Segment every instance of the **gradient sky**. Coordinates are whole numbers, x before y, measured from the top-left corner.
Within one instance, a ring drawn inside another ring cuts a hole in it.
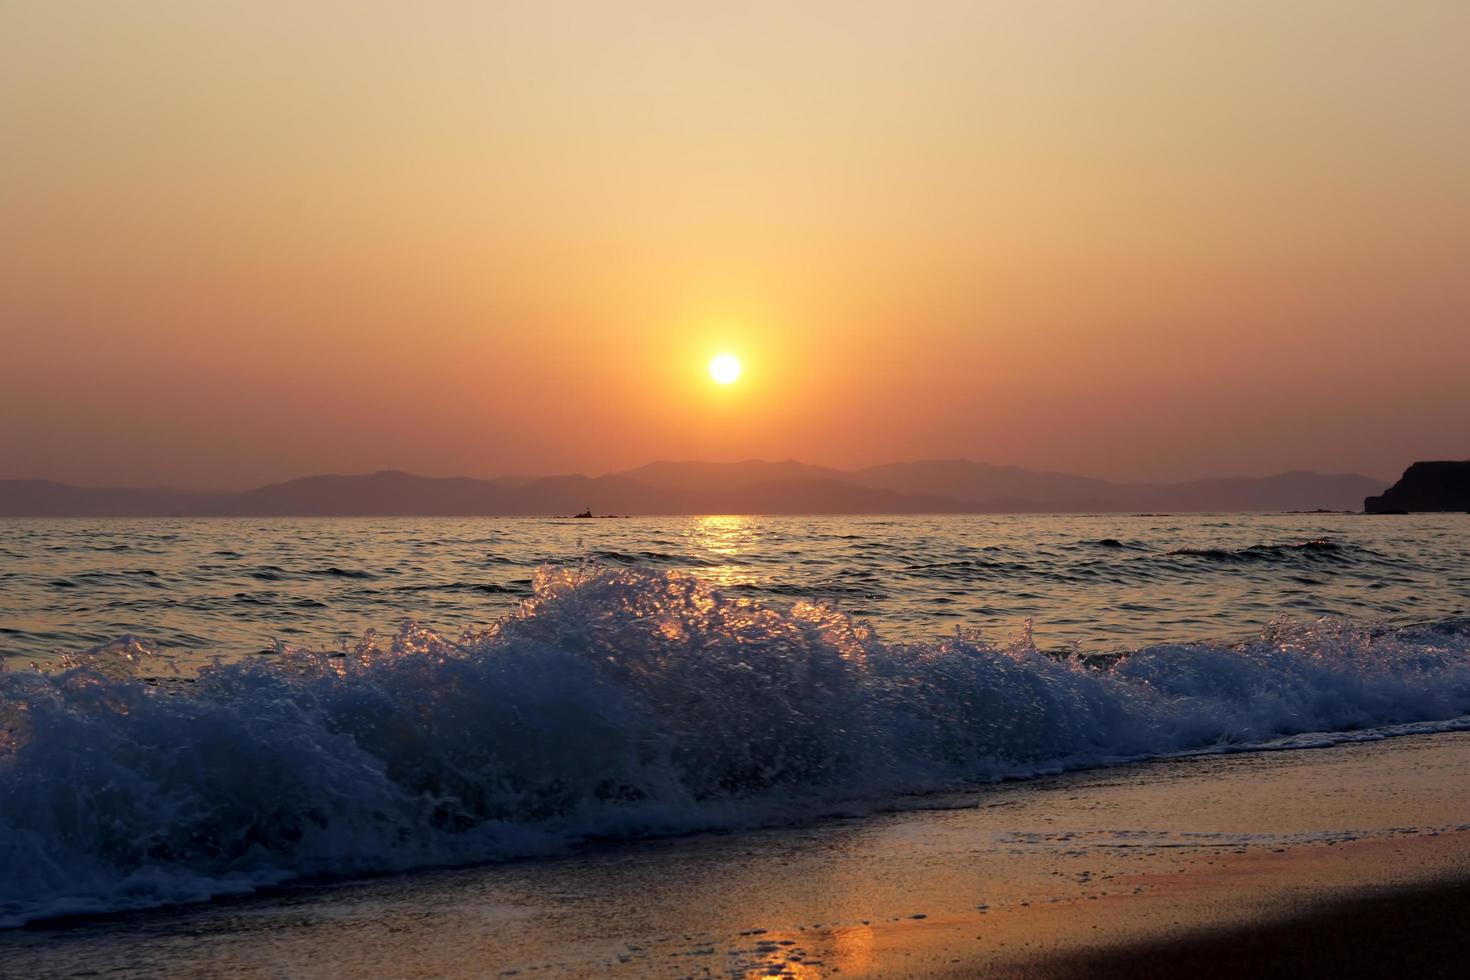
[[[1414,458],[1470,457],[1470,2],[1017,2],[467,3],[0,1],[0,476],[227,488],[309,473],[401,468],[432,474],[606,471],[658,458],[784,458],[841,466],[948,455],[1131,479],[1319,468],[1392,477]],[[710,383],[703,366],[726,348],[743,358],[745,377],[725,390]]]

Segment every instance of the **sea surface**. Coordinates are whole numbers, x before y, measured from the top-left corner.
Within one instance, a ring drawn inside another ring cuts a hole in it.
[[[569,853],[589,841],[744,828],[889,805],[915,794],[961,791],[987,783],[1158,757],[1310,747],[1470,727],[1470,520],[1461,515],[1390,517],[1343,515],[1106,516],[1102,517],[705,518],[612,520],[8,521],[0,529],[0,928],[73,912],[103,912],[187,902],[289,882]]]
[[[1346,616],[1362,624],[1405,625],[1470,614],[1470,520],[1463,516],[1235,515],[1186,516],[711,517],[610,520],[482,519],[404,519],[0,520],[0,659],[15,667],[133,635],[185,667],[269,651],[276,641],[322,648],[359,640],[368,629],[391,633],[410,619],[450,635],[489,625],[530,599],[537,569],[586,565],[686,572],[729,595],[773,603],[819,602],[870,623],[888,640],[922,640],[977,628],[996,641],[1021,634],[1030,619],[1041,648],[1111,651],[1153,642],[1246,639],[1276,617]]]

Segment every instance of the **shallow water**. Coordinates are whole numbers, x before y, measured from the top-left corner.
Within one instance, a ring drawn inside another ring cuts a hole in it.
[[[1150,763],[987,788],[980,792],[910,801],[912,809],[751,831],[599,845],[556,859],[295,887],[205,905],[0,931],[0,975],[23,977],[380,977],[385,976],[730,977],[953,976],[952,956],[965,956],[971,975],[1008,976],[1018,956],[1037,957],[1177,933],[1187,926],[1259,923],[1306,899],[1317,901],[1350,888],[1429,880],[1466,862],[1451,855],[1464,831],[1470,732],[1356,744],[1322,752],[1222,755]],[[1046,960],[1018,972],[1022,977],[1051,975]]]
[[[1249,637],[1274,616],[1347,616],[1361,623],[1404,624],[1470,614],[1470,519],[1462,515],[1371,517],[1352,515],[1028,516],[750,518],[724,517],[573,521],[524,519],[258,520],[0,520],[0,657],[16,666],[131,634],[149,640],[187,665],[268,650],[275,640],[321,647],[375,629],[392,631],[410,617],[448,633],[489,624],[529,597],[536,567],[582,562],[690,571],[731,594],[772,602],[819,601],[871,622],[889,639],[923,639],[975,627],[998,639],[1019,634],[1029,618],[1042,648],[1122,649],[1144,643]]]

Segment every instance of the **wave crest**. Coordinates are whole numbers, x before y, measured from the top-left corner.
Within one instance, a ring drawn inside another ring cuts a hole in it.
[[[353,648],[331,651],[279,646],[274,657],[211,666],[193,680],[160,678],[147,645],[130,637],[70,658],[54,673],[0,672],[0,926],[54,914],[173,903],[310,875],[344,875],[544,853],[592,836],[627,836],[747,823],[808,812],[836,803],[1165,754],[1258,745],[1286,736],[1413,722],[1461,724],[1470,707],[1470,633],[1463,623],[1376,633],[1340,621],[1278,622],[1252,643],[1157,645],[1110,657],[1047,656],[1028,639],[995,646],[970,633],[927,644],[886,642],[866,625],[821,605],[773,606],[721,591],[687,574],[595,567],[542,569],[521,612],[488,629],[452,638],[411,623],[385,643],[371,633]]]

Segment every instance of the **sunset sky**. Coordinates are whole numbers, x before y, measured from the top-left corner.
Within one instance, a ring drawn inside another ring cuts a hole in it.
[[[1117,478],[1170,478],[1314,468],[1392,477],[1414,458],[1470,457],[1470,2],[834,2],[648,3],[158,2],[6,0],[0,21],[0,477],[41,476],[79,482],[234,487],[311,473],[401,468],[432,475],[609,471],[660,458],[787,458],[841,466],[950,455]],[[717,386],[705,368],[722,351],[741,359],[740,380]]]

